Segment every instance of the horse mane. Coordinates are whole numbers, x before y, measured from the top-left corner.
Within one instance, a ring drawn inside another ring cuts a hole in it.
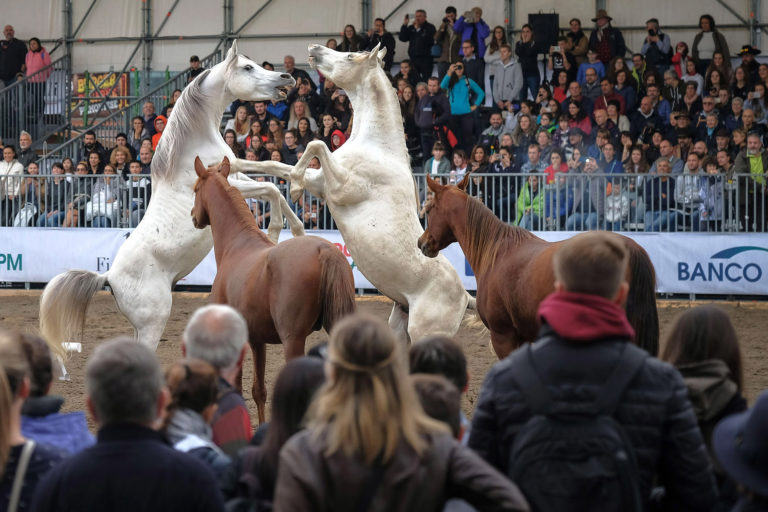
[[[476,275],[485,274],[493,264],[500,249],[509,241],[515,244],[534,237],[530,232],[522,228],[504,223],[490,210],[477,199],[471,196],[467,196],[466,222],[467,226],[467,242],[465,250],[465,255]]]
[[[180,170],[171,163],[178,162],[178,153],[183,144],[181,139],[199,130],[199,119],[206,115],[204,111],[211,108],[216,103],[211,101],[213,97],[204,93],[201,86],[203,81],[210,72],[210,69],[205,71],[183,90],[174,107],[171,115],[156,148],[152,161],[152,179],[168,180],[172,179],[174,174]]]

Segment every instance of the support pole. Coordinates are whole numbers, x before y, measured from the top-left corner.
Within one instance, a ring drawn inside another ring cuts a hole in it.
[[[372,19],[372,11],[371,0],[362,0],[362,9],[361,32],[365,33],[373,26]]]
[[[67,123],[64,134],[65,140],[70,140],[72,128],[71,123],[72,116],[71,114],[73,90],[72,89],[72,73],[73,69],[72,56],[73,44],[72,40],[73,36],[73,23],[72,0],[63,0],[64,36],[65,51],[68,57],[66,61],[66,72],[64,97],[65,97],[63,109],[66,114]]]
[[[762,30],[760,27],[760,17],[762,0],[751,0],[750,4],[750,18],[751,30],[750,28],[751,42],[752,46],[759,49],[761,45],[761,34]]]
[[[152,35],[152,0],[143,0],[142,15],[142,24],[143,28],[142,33],[143,44],[142,61],[143,73],[141,87],[141,95],[148,93],[150,89],[150,85],[153,42]]]
[[[515,23],[516,19],[515,14],[515,6],[516,8],[515,0],[506,0],[505,5],[505,22],[508,40],[511,41],[511,36],[515,28]]]

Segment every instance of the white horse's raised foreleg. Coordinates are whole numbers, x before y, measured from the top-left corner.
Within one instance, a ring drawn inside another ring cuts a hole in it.
[[[346,195],[355,192],[345,187],[351,176],[350,171],[341,165],[334,159],[332,154],[324,142],[320,141],[313,141],[308,144],[306,149],[302,156],[294,167],[291,173],[291,181],[290,192],[293,201],[297,201],[306,185],[305,182],[305,175],[309,162],[314,158],[318,158],[322,169],[322,174],[324,179],[323,187],[326,194],[341,194],[342,192]]]
[[[244,198],[251,198],[269,201],[273,220],[268,229],[268,236],[273,242],[278,243],[280,233],[283,223],[283,219],[286,219],[293,235],[300,236],[304,236],[304,228],[303,224],[293,211],[285,198],[274,184],[267,182],[260,182],[254,181],[240,174],[234,176],[230,175],[230,183],[241,192]]]
[[[284,163],[271,161],[262,161],[260,162],[241,159],[236,159],[231,164],[231,170],[244,173],[248,172],[262,174],[268,174],[282,179],[289,180],[293,167]]]

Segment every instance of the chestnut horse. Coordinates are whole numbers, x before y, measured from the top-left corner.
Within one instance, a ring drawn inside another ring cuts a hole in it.
[[[539,303],[554,290],[554,276],[552,256],[562,242],[551,243],[537,237],[525,229],[504,223],[479,201],[463,192],[470,178],[468,173],[457,186],[442,185],[427,176],[427,183],[434,196],[427,204],[428,218],[427,228],[418,241],[418,246],[426,256],[433,257],[442,249],[454,242],[459,243],[475,275],[477,282],[477,311],[485,326],[490,330],[492,346],[498,357],[503,358],[522,344],[534,340],[539,328],[537,314]],[[655,291],[655,271],[645,250],[631,239],[617,234],[623,239],[630,254],[627,279],[630,285],[626,308],[628,318],[636,333],[635,343],[654,356],[658,353],[659,328]]]
[[[220,165],[206,169],[198,157],[194,166],[198,177],[194,186],[195,198],[192,214],[194,226],[199,229],[211,226],[217,270],[209,301],[231,305],[243,315],[248,325],[249,343],[253,352],[254,376],[252,394],[258,409],[259,424],[265,421],[266,390],[264,380],[267,343],[283,343],[286,361],[304,354],[306,337],[314,330],[330,330],[339,319],[355,311],[355,295],[353,274],[347,259],[334,245],[322,238],[311,236],[296,237],[275,245],[259,228],[239,191],[227,182],[231,164],[226,157]]]

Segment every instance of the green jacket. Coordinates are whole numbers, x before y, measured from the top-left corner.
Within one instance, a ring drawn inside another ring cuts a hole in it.
[[[539,185],[535,197],[531,197],[532,194],[530,185],[526,183],[519,195],[516,203],[517,209],[517,216],[515,221],[515,225],[519,225],[527,208],[531,209],[530,213],[539,216],[541,216],[543,212],[544,200],[543,195],[541,192],[541,185]]]

